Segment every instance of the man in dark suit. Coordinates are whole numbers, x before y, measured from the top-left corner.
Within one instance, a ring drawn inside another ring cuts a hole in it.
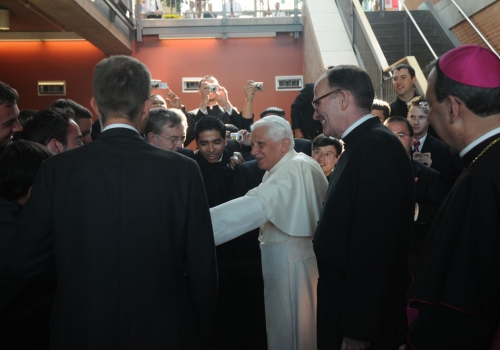
[[[411,158],[415,182],[415,188],[416,200],[415,209],[414,226],[409,239],[409,255],[408,259],[410,276],[414,273],[420,251],[423,245],[428,232],[434,220],[445,197],[441,179],[437,171]],[[408,154],[411,157],[411,148],[414,140],[412,127],[409,121],[402,117],[390,117],[384,123],[400,140]]]
[[[428,132],[430,125],[427,117],[429,108],[426,100],[421,96],[417,96],[408,102],[408,113],[407,118],[410,122],[414,133],[414,140],[412,146],[412,153],[414,158],[418,158],[419,156],[429,154],[431,160],[430,167],[437,170],[440,174],[446,194],[450,190],[453,184],[453,178],[459,177],[453,175],[453,160],[449,148],[445,146],[443,142],[430,135]]]
[[[354,66],[337,66],[321,76],[316,84],[313,104],[316,110],[314,118],[322,123],[325,135],[342,139],[346,147],[332,175],[313,242],[319,270],[318,293],[318,349],[396,349],[404,343],[406,331],[406,294],[409,284],[407,266],[406,233],[412,229],[415,203],[414,182],[410,160],[397,137],[370,114],[374,93],[372,82],[365,70]]]
[[[17,278],[28,279],[53,269],[57,272],[58,284],[51,322],[51,349],[203,349],[208,347],[216,293],[216,270],[214,242],[207,202],[199,169],[193,160],[148,144],[140,135],[147,121],[150,104],[150,73],[142,63],[128,56],[113,56],[100,62],[94,70],[92,107],[102,120],[104,127],[99,139],[83,147],[63,153],[44,162],[34,183],[32,195],[21,217],[21,232],[17,234],[6,255],[8,271]],[[93,180],[93,186],[84,186]]]

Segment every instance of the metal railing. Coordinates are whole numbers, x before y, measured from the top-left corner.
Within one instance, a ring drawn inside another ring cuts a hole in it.
[[[372,80],[377,98],[390,102],[396,98],[396,94],[392,85],[392,68],[398,64],[403,63],[407,63],[415,69],[417,77],[417,82],[416,87],[419,94],[423,94],[427,86],[427,81],[414,56],[409,56],[405,57],[391,65],[388,64],[384,54],[367,18],[358,0],[336,0],[338,8],[357,58],[359,65],[367,71]]]
[[[413,17],[403,1],[401,1],[401,3],[404,8],[406,12],[407,17],[410,18],[410,19],[420,35],[429,49],[435,59],[437,59],[437,56],[433,49],[420,28]],[[411,31],[407,23],[406,18],[405,19],[405,37],[404,35],[405,43],[405,53],[407,54],[411,54]]]
[[[455,1],[456,0],[451,0],[451,1],[462,15],[468,22],[476,32],[489,48],[493,53],[495,53],[500,59],[500,56],[495,50],[492,46],[482,34],[476,26],[475,26],[467,15],[460,7]]]

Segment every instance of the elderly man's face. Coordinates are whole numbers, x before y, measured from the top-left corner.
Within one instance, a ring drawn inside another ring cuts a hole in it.
[[[164,149],[169,150],[176,152],[183,147],[183,143],[185,139],[185,128],[182,124],[176,127],[168,127],[167,125],[163,125],[159,134],[150,133],[152,136],[148,135],[148,141],[152,144]]]
[[[317,83],[314,89],[314,94],[315,112],[312,119],[319,120],[322,124],[325,135],[340,138],[343,133],[348,127],[344,119],[341,114],[341,110],[339,104],[339,90],[329,95],[328,94],[333,91],[328,85],[328,81],[326,77]]]
[[[5,145],[11,142],[13,137],[14,133],[24,130],[18,120],[19,113],[19,109],[16,103],[9,107],[7,107],[5,103],[0,106],[0,147]]]
[[[267,127],[260,127],[253,130],[251,139],[252,147],[251,153],[257,160],[259,168],[268,171],[274,167],[283,157],[288,152],[289,140],[285,140],[275,141],[267,135]]]

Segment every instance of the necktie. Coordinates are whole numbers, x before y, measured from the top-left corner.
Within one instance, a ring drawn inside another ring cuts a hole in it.
[[[159,10],[158,4],[156,0],[155,1],[156,10]]]
[[[230,12],[232,16],[234,14],[233,9],[233,1],[230,1]]]
[[[419,140],[415,140],[413,144],[414,148],[415,153],[416,152],[420,152],[419,145],[420,147],[420,142]]]

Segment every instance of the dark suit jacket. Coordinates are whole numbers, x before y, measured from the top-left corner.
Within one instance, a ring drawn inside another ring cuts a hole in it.
[[[343,337],[372,342],[372,349],[395,349],[404,342],[406,333],[406,295],[409,285],[407,265],[407,237],[412,227],[415,199],[414,180],[408,155],[397,138],[375,118],[371,118],[357,127],[344,138],[345,149],[332,175],[313,243],[319,271],[318,294],[318,350],[340,348]]]
[[[320,122],[313,119],[313,116],[315,111],[312,105],[312,102],[314,98],[314,83],[310,83],[305,85],[303,89],[301,90],[291,106],[291,113],[292,129],[301,129],[305,139],[313,140],[315,137],[324,131]]]
[[[194,157],[194,151],[188,148],[179,148],[178,153],[182,154],[183,155],[193,159]]]
[[[42,164],[33,187],[33,193],[22,214],[21,232],[8,252],[7,261],[11,274],[20,278],[30,278],[51,269],[51,260],[55,259],[58,283],[51,324],[51,349],[199,349],[208,347],[216,293],[216,268],[214,242],[208,206],[199,169],[193,160],[148,144],[134,131],[122,127],[103,132],[99,139],[83,147],[54,156]]]
[[[413,275],[418,259],[419,254],[429,230],[444,200],[445,196],[441,179],[437,171],[424,165],[412,159],[413,170],[415,179],[415,185],[416,201],[419,206],[419,214],[414,224],[414,228],[410,237],[409,254],[409,266],[410,274]]]
[[[445,192],[448,193],[452,186],[452,180],[453,176],[452,173],[453,169],[452,160],[449,148],[445,146],[443,142],[439,140],[428,134],[422,147],[420,152],[425,153],[430,152],[432,161],[431,168],[435,169],[440,174]]]

